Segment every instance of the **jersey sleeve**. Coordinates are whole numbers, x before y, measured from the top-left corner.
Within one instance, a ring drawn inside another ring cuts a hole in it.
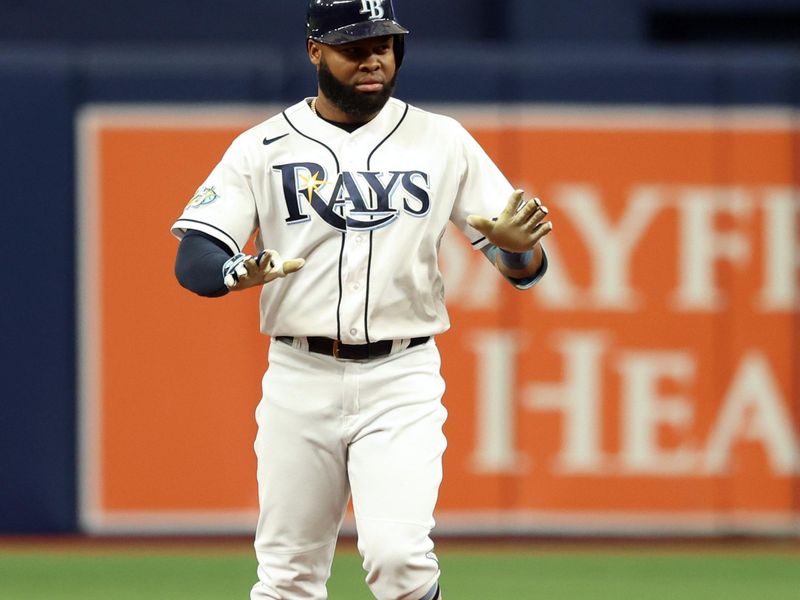
[[[491,218],[498,216],[504,208],[514,188],[488,155],[478,143],[461,125],[457,125],[457,134],[460,156],[460,177],[457,195],[451,216],[451,220],[467,237],[474,249],[481,249],[489,243],[482,234],[467,224],[467,217],[472,214]]]
[[[180,240],[188,229],[201,231],[224,243],[234,254],[240,252],[257,227],[257,211],[252,186],[251,169],[239,138],[230,148],[188,202],[182,214],[172,226],[171,231]]]

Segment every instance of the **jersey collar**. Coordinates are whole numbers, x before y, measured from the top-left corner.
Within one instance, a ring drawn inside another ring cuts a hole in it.
[[[311,98],[307,98],[287,109],[286,114],[294,126],[302,133],[316,139],[338,140],[344,138],[368,135],[373,132],[381,132],[394,125],[401,115],[405,105],[402,101],[391,98],[378,114],[377,116],[354,131],[350,133],[322,119],[312,111],[309,104]]]

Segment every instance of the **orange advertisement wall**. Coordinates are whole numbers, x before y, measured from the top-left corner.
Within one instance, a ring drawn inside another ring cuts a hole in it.
[[[446,382],[448,450],[436,521],[444,532],[515,532],[800,533],[800,407],[797,368],[800,237],[800,129],[789,113],[725,114],[620,111],[574,113],[499,109],[458,115],[514,184],[541,198],[551,211],[554,230],[545,243],[551,268],[532,292],[515,291],[452,230],[444,239],[441,260],[453,328],[438,339]],[[82,516],[85,529],[100,531],[248,531],[254,527],[257,500],[252,443],[268,340],[258,333],[257,292],[212,300],[199,298],[180,288],[172,273],[176,244],[168,229],[234,136],[268,114],[145,112],[96,109],[81,118],[82,242]]]

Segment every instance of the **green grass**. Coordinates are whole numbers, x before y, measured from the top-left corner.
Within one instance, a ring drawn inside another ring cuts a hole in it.
[[[671,551],[641,548],[637,552],[597,548],[551,551],[540,550],[495,551],[480,548],[441,550],[442,584],[446,600],[593,600],[677,600],[800,600],[800,554],[791,552]],[[186,551],[155,548],[148,553],[145,549],[104,551],[89,548],[71,554],[68,549],[0,550],[0,600],[246,600],[255,576],[255,561],[249,551]],[[344,549],[338,553],[329,587],[330,600],[368,600],[372,598],[365,585],[358,555]]]

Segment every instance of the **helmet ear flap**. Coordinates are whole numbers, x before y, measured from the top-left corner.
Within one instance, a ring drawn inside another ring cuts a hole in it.
[[[394,49],[396,68],[399,69],[403,61],[405,48],[405,34],[395,34],[394,37]]]

